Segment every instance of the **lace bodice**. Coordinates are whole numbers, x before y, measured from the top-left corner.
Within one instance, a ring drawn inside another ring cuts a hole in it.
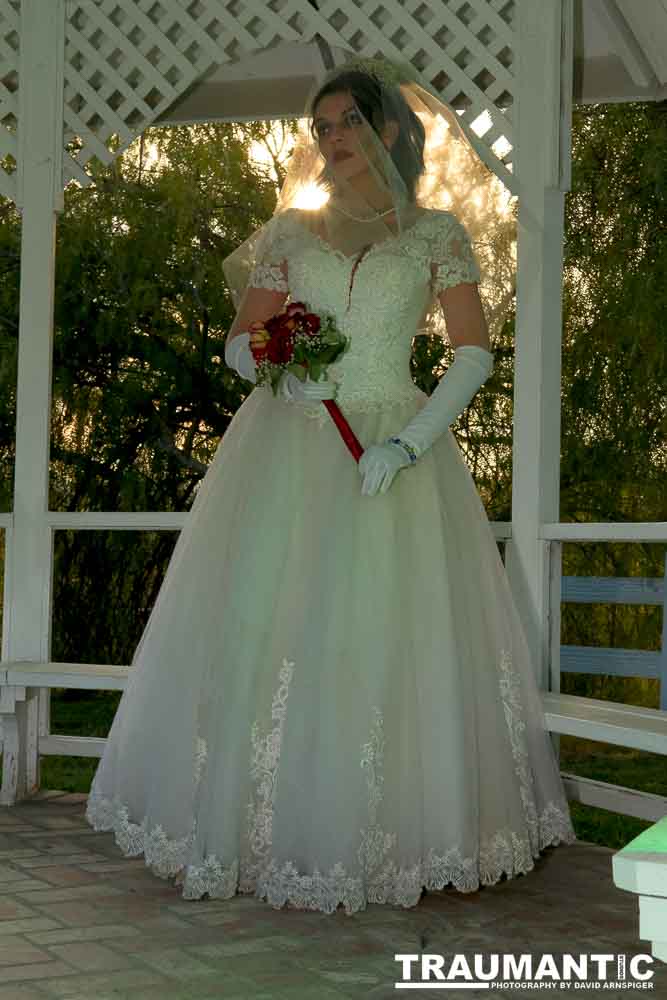
[[[346,411],[367,410],[408,402],[422,395],[412,381],[410,370],[411,344],[431,299],[445,288],[464,282],[479,282],[480,274],[466,230],[449,211],[428,210],[398,236],[376,244],[359,257],[346,257],[312,232],[301,219],[301,210],[291,208],[275,218],[272,236],[250,276],[249,285],[288,292],[291,301],[303,301],[315,312],[333,314],[338,327],[351,341],[348,351],[328,369],[328,377],[338,384],[336,399]],[[325,422],[329,414],[324,407],[301,404],[311,416]]]

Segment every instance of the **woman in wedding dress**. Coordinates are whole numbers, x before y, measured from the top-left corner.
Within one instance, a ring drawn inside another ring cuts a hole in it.
[[[277,392],[256,383],[226,431],[178,539],[160,592],[133,658],[132,669],[91,788],[86,816],[96,830],[112,830],[124,855],[141,855],[157,876],[172,877],[186,899],[253,893],[271,905],[353,913],[371,902],[412,907],[426,890],[452,885],[462,893],[531,871],[543,848],[575,839],[525,637],[484,507],[450,428],[494,367],[480,291],[481,272],[465,217],[471,198],[455,214],[419,195],[434,116],[422,91],[387,64],[356,64],[331,72],[310,102],[310,132],[292,163],[275,214],[226,269],[239,308],[226,345],[226,362],[250,382],[258,382],[254,351],[263,335],[248,329],[294,301],[334,317],[350,346],[319,382],[284,372]],[[409,368],[412,339],[439,312],[456,356],[430,398],[413,385]],[[356,464],[321,400],[335,398],[365,451]],[[316,179],[329,198],[316,209],[298,208],[295,192]],[[474,155],[450,112],[449,147]]]

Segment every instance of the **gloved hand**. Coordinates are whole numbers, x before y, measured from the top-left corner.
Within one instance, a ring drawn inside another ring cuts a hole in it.
[[[455,359],[424,406],[398,435],[378,445],[371,446],[363,453],[358,464],[359,471],[363,478],[361,493],[365,495],[374,495],[379,491],[384,493],[388,490],[395,475],[404,466],[414,464],[465,408],[493,370],[493,354],[478,345],[463,345],[455,350]]]
[[[235,371],[242,377],[256,384],[257,373],[255,361],[249,346],[250,338],[250,332],[245,332],[226,339],[225,350],[225,361],[228,367]]]
[[[398,445],[388,441],[381,444],[372,445],[363,452],[358,464],[359,471],[364,477],[361,490],[362,495],[374,495],[378,492],[386,493],[397,472],[404,466],[410,464],[410,460],[404,449]]]
[[[301,381],[294,373],[288,371],[282,373],[278,386],[278,392],[282,399],[289,402],[295,402],[318,403],[325,399],[334,399],[336,384],[326,378],[314,381],[307,375],[305,381]]]

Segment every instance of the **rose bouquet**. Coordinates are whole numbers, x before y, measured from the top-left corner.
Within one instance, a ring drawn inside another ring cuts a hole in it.
[[[308,377],[313,381],[319,381],[321,376],[326,374],[326,367],[337,360],[349,347],[349,339],[338,330],[333,317],[310,312],[304,302],[292,302],[281,311],[265,321],[254,322],[248,327],[250,334],[264,334],[263,344],[251,347],[257,370],[256,385],[270,384],[275,396],[278,392],[278,384],[284,372],[289,371],[302,381]],[[348,448],[357,462],[363,453],[363,449],[334,399],[324,399],[324,403]]]

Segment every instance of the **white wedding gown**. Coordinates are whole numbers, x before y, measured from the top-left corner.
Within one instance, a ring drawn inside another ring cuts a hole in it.
[[[542,848],[575,839],[525,640],[497,547],[475,484],[449,429],[414,466],[400,470],[386,494],[362,496],[359,470],[322,403],[294,404],[274,397],[269,387],[255,387],[234,416],[197,493],[142,638],[90,794],[86,816],[96,830],[112,830],[124,855],[141,855],[159,877],[180,872],[185,899],[253,893],[273,905],[352,913],[372,902],[411,907],[419,901],[422,888],[470,890],[530,871]],[[363,447],[397,433],[429,398],[413,385],[409,367],[412,339],[429,295],[428,255],[437,266],[434,290],[475,278],[468,254],[452,254],[462,228],[450,213],[430,211],[400,236],[373,247],[358,265],[308,232],[294,209],[284,214],[276,238],[251,283],[284,290],[316,311],[333,313],[352,347],[328,372],[339,384],[337,399]],[[287,261],[288,288],[279,265]]]

